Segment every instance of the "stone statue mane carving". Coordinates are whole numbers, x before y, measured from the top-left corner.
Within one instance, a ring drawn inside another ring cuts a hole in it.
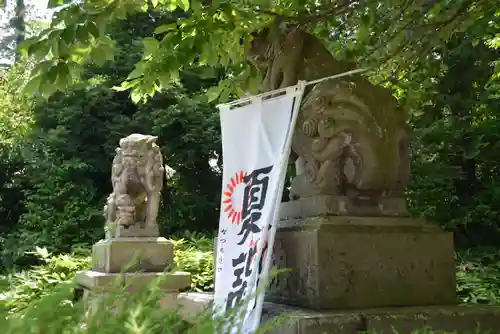
[[[359,74],[340,79],[321,82],[305,92],[292,143],[292,150],[295,155],[297,175],[292,182],[290,193],[293,198],[321,195],[330,195],[362,197],[402,197],[410,175],[409,136],[404,114],[398,107],[396,101],[387,89],[375,86]],[[296,26],[289,26],[281,29],[279,34],[271,34],[269,29],[255,35],[246,57],[266,73],[262,86],[264,92],[293,85],[300,80],[310,81],[355,69],[355,64],[336,60],[319,40]]]
[[[156,142],[158,137],[141,134],[132,134],[120,140],[112,166],[111,178],[113,191],[109,196],[104,210],[106,219],[107,237],[132,236],[158,236],[158,227],[156,221],[159,209],[159,205],[165,172],[162,155]]]

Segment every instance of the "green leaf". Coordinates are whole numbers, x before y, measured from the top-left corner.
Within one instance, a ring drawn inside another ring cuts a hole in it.
[[[56,89],[60,91],[64,91],[67,87],[70,82],[71,84],[71,77],[69,74],[69,70],[67,74],[68,75],[61,75],[61,73],[59,73],[56,81],[55,84]]]
[[[173,70],[172,68],[169,74],[170,76],[170,80],[173,81],[178,81],[180,77],[180,72],[178,68],[174,68]]]
[[[138,63],[133,71],[127,76],[127,80],[130,80],[138,78],[142,76],[144,72],[144,69],[141,63]]]
[[[40,61],[44,59],[48,53],[50,49],[50,47],[48,44],[49,40],[42,40],[42,41],[32,44],[28,49],[28,54],[34,57],[35,61]]]
[[[141,101],[142,97],[142,95],[137,89],[133,89],[131,93],[131,99],[133,103],[137,103]]]
[[[178,7],[176,2],[168,2],[166,6],[167,10],[172,11],[176,10],[177,8]]]
[[[133,80],[135,81],[126,81],[122,82],[120,86],[114,86],[112,89],[116,91],[125,91],[130,89],[136,86],[137,86],[137,80]]]
[[[241,87],[237,86],[236,88],[235,86],[236,92],[236,93],[240,98],[244,96],[245,94],[245,92]]]
[[[115,17],[120,20],[125,20],[127,16],[127,10],[124,4],[121,3],[123,2],[118,2],[115,9],[113,13],[114,13]]]
[[[36,253],[35,251],[35,253],[39,256],[44,259],[49,257],[50,255],[47,249],[45,248],[41,248],[37,246],[35,246]]]
[[[143,43],[144,49],[146,54],[150,54],[155,52],[158,49],[159,45],[159,41],[152,37],[148,37],[143,39]]]
[[[99,47],[101,48],[105,55],[105,59],[110,61],[114,60],[114,56],[115,52],[114,44],[110,44],[109,42],[107,43],[101,43]]]
[[[118,86],[113,86],[112,89],[119,92],[122,92],[130,89],[130,87]]]
[[[66,80],[70,75],[68,64],[64,62],[60,62],[57,66],[57,70],[58,78],[63,78]]]
[[[202,8],[202,3],[196,0],[192,0],[191,3],[191,7],[192,11],[197,12],[199,12]]]
[[[77,40],[81,42],[82,44],[86,44],[89,40],[89,32],[86,26],[82,25],[79,25],[76,31],[76,36]]]
[[[164,89],[165,89],[171,86],[171,82],[170,77],[167,72],[162,72],[158,74],[158,78],[157,78],[161,88]]]
[[[57,40],[52,40],[51,43],[52,44],[51,48],[51,52],[54,57],[55,58],[59,58],[59,41]]]
[[[48,39],[51,40],[56,40],[61,37],[61,36],[63,32],[63,30],[54,30],[48,35]]]
[[[47,72],[45,77],[44,80],[46,81],[50,81],[48,82],[53,83],[56,81],[58,74],[58,67],[56,66],[52,66],[48,72]]]
[[[60,39],[58,45],[59,43],[58,48],[59,56],[62,57],[67,57],[69,54],[70,53],[69,48],[64,39]]]
[[[190,4],[189,0],[177,0],[177,5],[182,9],[185,11],[188,11],[190,8]]]
[[[359,27],[357,34],[357,39],[358,41],[362,41],[366,40],[369,35],[370,30],[370,26],[369,21],[370,19],[367,15],[363,16],[362,21]]]
[[[23,56],[27,56],[29,52],[29,48],[34,44],[36,43],[38,39],[35,37],[24,40],[20,43],[19,44],[17,47],[17,51]]]
[[[37,64],[36,64],[31,73],[31,76],[34,76],[45,72],[48,71],[53,64],[53,61],[49,60],[48,61],[44,61]]]
[[[28,81],[23,90],[25,94],[32,94],[39,91],[39,89],[41,82],[42,77],[39,75],[37,75],[33,77]]]
[[[208,99],[208,102],[212,102],[216,100],[220,96],[221,92],[221,88],[218,86],[213,86],[208,89],[206,94]]]
[[[70,1],[60,0],[49,0],[47,6],[49,8],[53,8],[61,6],[69,2]]]
[[[72,25],[65,28],[64,31],[61,36],[62,36],[63,40],[68,44],[72,43],[75,39],[76,31],[76,25]]]
[[[229,98],[231,93],[231,89],[228,87],[224,87],[221,92],[220,96],[219,97],[220,102],[225,103],[229,101]]]
[[[178,28],[178,27],[177,23],[170,23],[172,24],[167,24],[158,26],[154,31],[155,34],[161,34],[167,32],[171,30],[177,30]]]
[[[87,28],[89,33],[96,39],[98,39],[100,36],[99,30],[97,26],[94,22],[90,21],[88,21],[87,24]]]
[[[151,0],[153,8],[156,8],[159,2],[159,0]]]
[[[103,66],[105,64],[106,60],[106,54],[104,50],[100,47],[97,47],[92,50],[90,55],[95,64],[99,66]]]

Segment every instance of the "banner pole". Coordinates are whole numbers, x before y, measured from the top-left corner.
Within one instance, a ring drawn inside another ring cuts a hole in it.
[[[301,104],[302,97],[307,83],[304,81],[299,81],[296,86],[299,92],[294,103],[292,113],[292,121],[289,130],[292,133],[287,136],[287,140],[281,157],[280,174],[280,180],[277,191],[277,196],[275,199],[275,208],[272,217],[272,221],[273,223],[267,239],[268,243],[262,272],[265,276],[261,278],[261,282],[265,283],[263,291],[257,291],[258,295],[257,296],[256,314],[258,314],[261,319],[263,305],[265,294],[269,279],[268,280],[272,256],[272,252],[274,245],[274,240],[277,230],[279,214],[279,206],[281,202],[284,187],[286,171],[288,165],[288,161],[291,151],[291,142]],[[267,240],[262,240],[261,244],[263,244]]]
[[[217,109],[222,106],[230,108],[231,107],[240,104],[251,102],[256,99],[261,99],[271,95],[275,95],[286,91],[291,87],[282,88],[267,92],[242,98],[231,102],[216,105]],[[303,82],[304,86],[307,86],[319,83],[325,81],[339,78],[364,72],[369,69],[356,69],[353,70],[334,75],[307,82],[305,81],[299,81]]]

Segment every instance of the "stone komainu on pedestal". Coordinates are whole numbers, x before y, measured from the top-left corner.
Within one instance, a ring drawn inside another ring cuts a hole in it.
[[[320,82],[305,93],[297,121],[292,143],[297,175],[293,178],[290,189],[291,201],[282,204],[280,210],[281,220],[274,251],[281,256],[274,256],[280,267],[293,269],[285,278],[277,277],[268,295],[269,300],[320,310],[333,309],[450,304],[455,303],[455,273],[452,235],[418,219],[409,218],[406,208],[404,193],[410,174],[409,135],[404,112],[398,106],[389,90],[373,85],[359,74],[344,78]],[[335,60],[319,40],[297,27],[287,27],[278,43],[269,45],[264,56],[255,58],[267,72],[263,86],[267,89],[275,89],[294,84],[299,80],[310,81],[351,70],[355,65]],[[257,37],[254,46],[268,42]]]
[[[291,270],[274,277],[265,297],[270,303],[264,307],[263,319],[287,311],[296,312],[287,328],[283,328],[279,333],[302,334],[325,333],[349,334],[363,331],[392,332],[392,326],[403,334],[430,324],[437,330],[466,332],[475,330],[480,318],[482,330],[500,331],[500,309],[471,308],[455,306],[455,270],[453,236],[435,225],[408,216],[404,192],[410,175],[409,136],[405,116],[388,90],[375,86],[359,75],[319,83],[305,92],[292,143],[293,159],[297,171],[290,188],[291,200],[280,205],[280,220],[272,256],[274,268]],[[354,64],[336,60],[318,39],[296,26],[287,26],[273,32],[268,30],[256,34],[246,56],[266,73],[262,86],[265,92],[294,85],[300,80],[311,81],[355,69]],[[188,307],[206,303],[210,298],[189,294],[180,299]]]
[[[113,191],[108,198],[104,210],[104,215],[106,219],[105,238],[94,244],[92,254],[92,270],[77,273],[77,281],[85,290],[86,294],[100,292],[105,292],[107,287],[124,273],[124,283],[131,288],[142,286],[156,278],[165,278],[165,283],[161,286],[166,292],[174,295],[190,287],[191,278],[189,273],[181,272],[166,272],[173,266],[174,251],[172,242],[159,236],[157,218],[163,184],[165,176],[165,168],[160,150],[156,143],[157,137],[148,135],[133,134],[121,139],[113,162],[111,176]],[[170,174],[171,169],[167,166]]]
[[[120,140],[113,163],[111,176],[113,191],[109,196],[104,210],[106,221],[107,237],[122,236],[158,236],[158,227],[156,222],[165,174],[165,169],[163,165],[163,159],[159,148],[156,143],[157,137],[148,135],[133,134]]]

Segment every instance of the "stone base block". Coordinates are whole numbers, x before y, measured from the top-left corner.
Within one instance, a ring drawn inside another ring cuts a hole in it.
[[[318,196],[302,198],[287,202],[281,203],[280,208],[280,219],[298,218],[318,216],[331,215],[356,216],[409,216],[406,205],[406,200],[403,198],[371,198],[355,197],[324,195],[318,195]]]
[[[287,318],[286,325],[272,333],[279,334],[355,334],[364,333],[391,334],[395,333],[406,334],[426,327],[438,331],[443,331],[456,334],[476,333],[478,328],[483,333],[500,333],[500,307],[492,306],[467,305],[455,306],[429,306],[335,311],[318,312],[266,302],[264,305],[261,322],[264,323],[278,316]],[[194,322],[197,316],[202,312],[210,309],[212,305],[213,295],[208,293],[181,293],[176,300],[185,320],[189,322]]]
[[[93,265],[92,269],[98,272],[109,273],[132,272],[142,271],[147,272],[162,272],[170,268],[173,263],[174,251],[172,242],[164,238],[160,237],[151,238],[147,237],[124,237],[122,238],[101,240],[94,245],[92,253]]]
[[[88,318],[91,319],[93,314],[99,311],[102,306],[99,297],[116,295],[115,291],[122,291],[124,287],[127,293],[134,293],[144,288],[150,283],[158,279],[159,287],[163,294],[160,299],[158,306],[167,311],[174,311],[177,307],[177,297],[181,291],[186,291],[190,288],[191,282],[191,277],[190,273],[184,272],[162,273],[126,273],[122,274],[110,273],[104,273],[92,271],[77,272],[76,281],[83,293],[83,299]],[[111,310],[113,314],[117,314],[127,309],[125,301],[119,297],[115,297],[105,301],[104,307]]]
[[[111,288],[113,285],[119,287],[127,287],[131,290],[143,287],[158,279],[160,280],[160,288],[165,291],[185,291],[189,289],[191,284],[191,274],[187,272],[159,273],[126,273],[122,274],[118,273],[104,273],[91,270],[77,273],[76,278],[77,284],[91,293],[106,293],[107,289]]]
[[[308,308],[316,310],[431,305],[455,305],[455,269],[453,236],[419,219],[396,217],[360,217],[328,216],[286,221],[280,223],[273,250],[274,266],[282,269],[291,268],[291,272],[283,273],[274,278],[267,295],[268,301]]]

